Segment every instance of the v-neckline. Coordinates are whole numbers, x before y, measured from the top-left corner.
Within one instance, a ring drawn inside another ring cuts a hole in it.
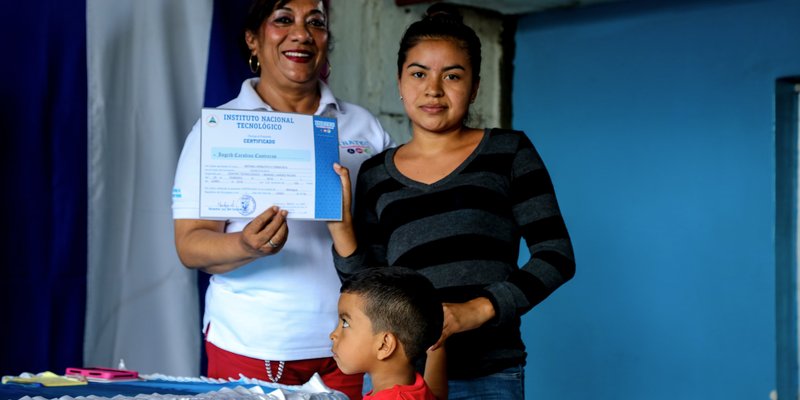
[[[473,151],[468,155],[462,163],[445,176],[438,180],[429,184],[410,178],[399,171],[394,161],[394,157],[398,149],[404,145],[393,148],[386,152],[385,156],[384,163],[390,176],[407,186],[424,190],[428,190],[440,186],[444,185],[451,181],[473,161],[481,151],[488,139],[490,130],[484,129],[483,135],[480,141]]]

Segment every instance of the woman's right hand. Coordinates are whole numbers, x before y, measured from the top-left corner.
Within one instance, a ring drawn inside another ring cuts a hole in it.
[[[225,221],[190,219],[174,219],[175,240],[177,252],[181,261],[187,268],[200,270],[212,274],[229,272],[258,258],[278,253],[284,246],[288,238],[287,211],[281,210],[273,205],[249,222],[241,232],[225,233]]]
[[[332,237],[335,251],[342,257],[346,257],[352,255],[355,251],[357,247],[357,243],[353,227],[351,207],[352,201],[351,183],[349,171],[347,168],[335,162],[332,169],[339,175],[342,186],[342,217],[341,221],[329,221],[327,225]]]
[[[246,225],[239,236],[241,245],[244,250],[255,258],[259,258],[265,256],[275,254],[282,249],[288,238],[288,226],[286,221],[287,211],[283,210],[276,206],[272,206],[257,216]]]
[[[487,297],[479,297],[463,303],[443,303],[443,311],[444,321],[442,334],[437,343],[430,347],[428,351],[434,351],[444,346],[445,340],[450,336],[456,333],[472,330],[481,326],[495,316],[496,312],[492,303]]]

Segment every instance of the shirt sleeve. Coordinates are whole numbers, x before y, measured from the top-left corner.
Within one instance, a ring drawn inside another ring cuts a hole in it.
[[[197,120],[186,139],[180,155],[176,170],[172,192],[172,203],[173,219],[199,219],[199,213],[200,159],[200,121]]]
[[[531,256],[522,267],[511,274],[507,280],[491,284],[485,289],[495,308],[494,324],[502,324],[522,315],[541,302],[559,287],[575,275],[575,262],[571,241],[558,205],[550,176],[541,158],[526,135],[522,134],[512,164],[511,187],[511,199],[514,217]]]

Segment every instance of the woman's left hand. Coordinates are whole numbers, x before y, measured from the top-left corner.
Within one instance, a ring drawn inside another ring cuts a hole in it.
[[[441,338],[428,350],[435,350],[442,346],[447,338],[453,334],[475,329],[479,327],[491,319],[495,316],[495,310],[490,300],[485,297],[480,297],[464,303],[443,303],[444,321]]]
[[[352,219],[351,208],[352,201],[350,176],[347,168],[335,162],[333,167],[335,171],[340,178],[342,187],[342,217],[341,221],[328,221],[327,225],[332,237],[335,251],[342,257],[346,257],[354,253],[357,247],[357,243],[354,232]]]

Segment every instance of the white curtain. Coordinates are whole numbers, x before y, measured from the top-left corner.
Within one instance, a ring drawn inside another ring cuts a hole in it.
[[[123,358],[127,367],[142,372],[189,376],[198,376],[201,338],[195,273],[182,267],[175,253],[171,212],[171,188],[177,159],[185,137],[202,108],[213,0],[87,0],[88,126],[89,214],[87,311],[84,351],[84,365],[116,367]]]

